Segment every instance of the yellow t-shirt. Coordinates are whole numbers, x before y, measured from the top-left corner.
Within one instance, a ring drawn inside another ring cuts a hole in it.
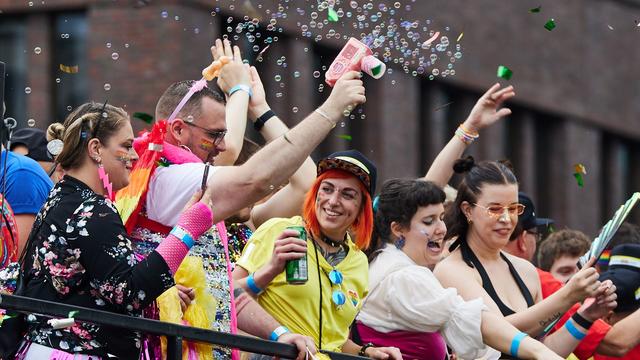
[[[349,328],[362,304],[362,300],[368,294],[368,262],[366,257],[348,237],[347,241],[349,249],[347,256],[335,268],[343,274],[341,289],[347,298],[345,304],[339,307],[332,302],[332,292],[340,287],[331,284],[329,277],[330,271],[334,269],[325,259],[318,248],[317,256],[312,240],[307,238],[308,281],[301,285],[291,285],[286,282],[286,275],[284,271],[275,277],[258,298],[259,304],[279,322],[293,332],[313,337],[317,347],[319,344],[319,309],[320,287],[317,265],[319,261],[322,290],[322,350],[339,351],[348,338]],[[255,272],[269,261],[273,252],[274,241],[287,226],[303,226],[303,219],[297,216],[292,218],[275,218],[266,222],[255,231],[244,249],[242,256],[236,264],[251,273]]]

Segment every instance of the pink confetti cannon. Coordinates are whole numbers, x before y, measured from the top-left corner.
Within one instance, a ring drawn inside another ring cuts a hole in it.
[[[384,74],[386,70],[386,65],[381,61],[372,55],[373,54],[370,48],[355,38],[351,38],[343,48],[331,65],[325,75],[325,80],[328,85],[333,87],[335,83],[342,75],[348,71],[363,71],[375,79],[381,78]]]

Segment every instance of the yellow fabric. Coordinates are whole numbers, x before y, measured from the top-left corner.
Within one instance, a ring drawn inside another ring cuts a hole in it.
[[[333,268],[324,258],[319,250],[317,254],[320,263],[322,290],[322,323],[322,349],[339,352],[349,336],[349,328],[362,304],[362,299],[368,294],[368,262],[363,252],[348,238],[349,251],[345,259],[335,267],[344,277],[342,288],[347,300],[339,309],[331,300],[332,292],[339,288],[331,284],[328,275]],[[310,237],[307,241],[308,281],[304,285],[291,285],[286,282],[286,276],[284,271],[273,279],[258,299],[260,305],[278,321],[292,332],[310,336],[319,348],[319,301],[320,293],[315,249]],[[252,273],[264,266],[271,258],[275,240],[287,226],[301,226],[303,222],[301,217],[297,216],[289,219],[281,218],[271,219],[258,228],[249,240],[237,265]]]
[[[567,360],[581,360],[578,357],[573,354],[570,354],[567,358]],[[591,357],[588,359],[586,360],[592,360],[595,358]]]
[[[187,308],[184,315],[181,308],[177,287],[170,288],[157,298],[157,303],[160,315],[160,320],[171,323],[187,325],[198,328],[209,329],[216,312],[216,302],[212,295],[210,295],[206,288],[206,281],[202,259],[198,257],[188,256],[183,261],[174,276],[175,282],[186,287],[193,288],[195,292],[195,298]],[[189,348],[195,349],[198,354],[198,359],[205,360],[213,360],[212,345],[205,343],[194,343],[185,341],[183,344],[183,360],[187,360]],[[166,338],[161,336],[163,359],[166,358]]]

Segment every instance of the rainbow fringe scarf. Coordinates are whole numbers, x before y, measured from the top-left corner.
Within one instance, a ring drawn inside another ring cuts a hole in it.
[[[128,233],[131,233],[137,223],[138,216],[145,202],[150,179],[161,160],[163,151],[163,146],[167,125],[166,121],[162,120],[155,123],[150,133],[146,132],[141,137],[136,139],[134,145],[140,157],[136,163],[130,175],[130,181],[128,186],[117,192],[115,204],[119,212]]]

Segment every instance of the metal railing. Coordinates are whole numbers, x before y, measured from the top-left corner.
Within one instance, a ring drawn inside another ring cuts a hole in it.
[[[73,316],[76,321],[92,323],[122,328],[147,334],[163,336],[167,337],[167,359],[182,360],[182,341],[187,340],[207,343],[232,348],[237,348],[243,351],[292,359],[297,358],[298,352],[295,346],[246,336],[214,331],[179,325],[148,319],[133,317],[116,313],[69,305],[27,297],[12,295],[0,295],[0,308],[27,313],[34,313],[63,318],[67,318],[71,311],[77,312]],[[339,360],[348,360],[367,359],[362,357],[326,351],[322,351],[332,359]]]

